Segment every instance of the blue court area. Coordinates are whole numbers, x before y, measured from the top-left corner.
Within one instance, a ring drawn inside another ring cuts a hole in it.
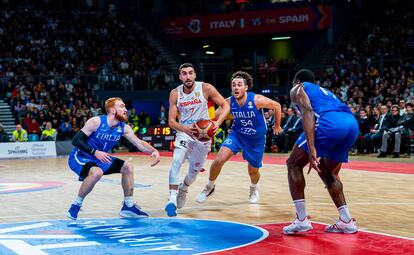
[[[63,220],[7,224],[0,225],[0,254],[4,255],[27,254],[44,254],[67,255],[90,254],[96,255],[103,254],[197,254],[224,250],[249,245],[260,241],[268,236],[268,231],[258,227],[239,223],[207,220],[156,218],[145,218],[141,219],[84,219],[76,221]]]

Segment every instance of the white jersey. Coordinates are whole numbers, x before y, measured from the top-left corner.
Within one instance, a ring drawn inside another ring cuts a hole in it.
[[[178,111],[180,112],[180,124],[187,126],[191,125],[201,119],[209,119],[208,108],[208,102],[203,94],[202,83],[204,82],[195,82],[195,87],[193,91],[189,94],[184,93],[183,89],[183,85],[179,85],[177,88],[178,95],[177,104]]]

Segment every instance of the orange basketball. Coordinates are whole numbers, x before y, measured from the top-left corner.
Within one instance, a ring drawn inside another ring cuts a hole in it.
[[[213,131],[214,125],[212,121],[210,120],[200,120],[195,123],[193,135],[200,141],[205,142],[210,140],[214,137],[214,133]]]

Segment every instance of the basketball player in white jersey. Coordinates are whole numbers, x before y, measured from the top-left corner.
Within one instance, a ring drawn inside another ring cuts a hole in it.
[[[229,105],[215,87],[208,83],[200,82],[196,82],[196,73],[194,67],[191,63],[184,63],[179,68],[179,77],[182,83],[181,85],[171,91],[169,98],[169,126],[177,131],[176,137],[174,145],[173,160],[169,174],[169,199],[165,208],[168,216],[172,217],[177,215],[176,210],[183,207],[186,201],[186,194],[189,186],[193,183],[204,164],[211,147],[211,141],[203,142],[196,140],[193,135],[194,129],[194,124],[201,119],[210,119],[208,112],[208,100],[210,99],[216,104],[222,108],[223,112],[217,120],[213,122],[214,126],[214,134],[229,113]],[[182,165],[187,158],[189,162],[189,168],[185,178],[180,184],[179,177],[179,172]],[[176,120],[179,114],[179,121]]]

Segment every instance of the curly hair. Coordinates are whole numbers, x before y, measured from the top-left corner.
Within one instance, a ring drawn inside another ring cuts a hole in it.
[[[250,89],[253,87],[253,80],[252,76],[248,73],[243,71],[238,71],[234,73],[233,72],[231,79],[231,81],[236,78],[240,78],[244,80],[246,85],[247,85],[249,90]]]

